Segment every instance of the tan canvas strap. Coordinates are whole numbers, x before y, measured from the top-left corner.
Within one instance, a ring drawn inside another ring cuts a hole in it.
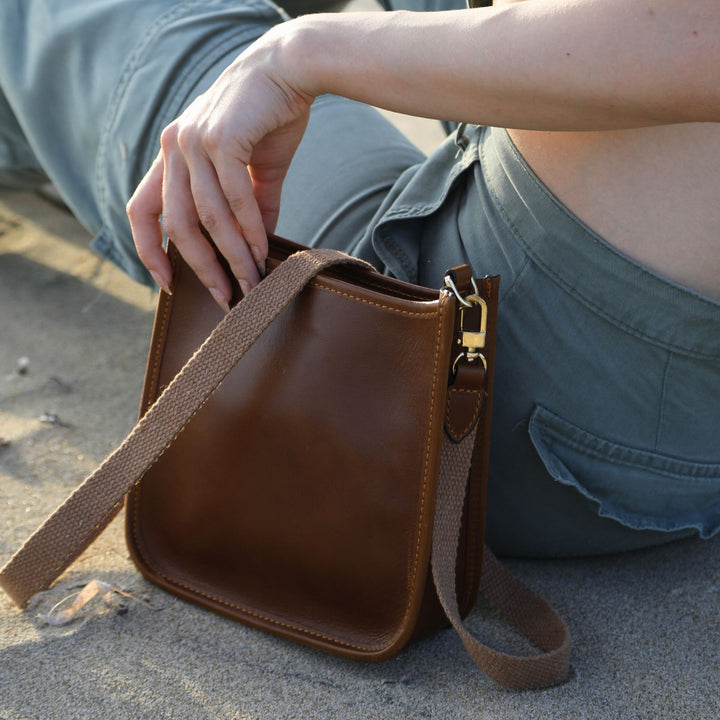
[[[547,602],[511,574],[486,547],[484,552],[480,588],[484,597],[512,625],[542,650],[542,654],[529,656],[512,655],[498,651],[482,643],[465,628],[459,612],[456,594],[456,560],[466,488],[466,480],[472,457],[474,445],[474,432],[457,445],[444,436],[441,457],[441,464],[432,549],[432,571],[438,596],[445,612],[472,658],[485,673],[503,686],[514,689],[527,689],[543,687],[558,683],[567,676],[571,641],[569,630],[562,619]]]
[[[171,443],[214,390],[281,311],[317,273],[333,265],[351,263],[369,267],[366,263],[334,250],[323,249],[296,253],[282,263],[226,316],[134,428],[125,440],[41,525],[0,571],[0,586],[19,607],[24,607],[35,593],[48,587],[92,542],[120,510],[125,496]]]

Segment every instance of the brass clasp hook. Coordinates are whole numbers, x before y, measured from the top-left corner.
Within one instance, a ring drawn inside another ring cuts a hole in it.
[[[453,373],[456,373],[457,364],[463,357],[471,364],[479,360],[487,370],[487,361],[483,354],[486,342],[487,320],[488,311],[486,302],[481,298],[474,277],[472,281],[474,293],[467,295],[463,297],[457,288],[449,272],[445,277],[445,287],[454,294],[460,304],[460,337],[457,342],[463,349],[453,361]],[[467,327],[468,310],[479,306],[480,310],[480,317],[478,324],[475,312],[471,314],[476,317],[472,328]]]

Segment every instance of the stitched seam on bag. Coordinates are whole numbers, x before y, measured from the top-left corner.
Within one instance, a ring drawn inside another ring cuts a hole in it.
[[[438,373],[438,365],[444,320],[443,307],[447,301],[449,294],[443,294],[440,299],[439,312],[440,320],[436,337],[435,356],[433,370],[433,385],[431,394],[429,411],[430,415],[430,421],[426,437],[426,447],[425,464],[423,480],[415,554],[411,569],[411,587],[415,584],[417,575],[418,559],[420,548],[423,522],[425,514],[425,509],[427,490],[430,455],[430,443],[433,433],[435,420],[433,411],[436,403],[436,388]],[[409,597],[402,622],[403,627],[410,612],[411,599]]]
[[[174,299],[170,296],[163,302],[163,310],[158,339],[153,355],[152,368],[152,389],[149,394],[153,401],[157,398],[161,359],[163,355],[167,337],[171,307]],[[132,511],[134,519],[132,526],[132,533],[136,550],[149,567],[150,565],[141,549],[141,544],[137,529],[140,523],[139,516],[140,499],[142,494],[142,484],[139,480],[132,488],[135,493]],[[179,271],[174,256],[170,257],[173,276]],[[148,402],[148,407],[153,403]]]
[[[373,275],[369,277],[363,279],[363,287],[385,294],[391,293],[395,296],[403,298],[415,302],[427,302],[425,300],[418,298],[416,294],[395,287],[390,290],[386,286],[382,284],[381,279],[387,276],[380,276],[378,280],[374,280]],[[332,290],[332,288],[322,285],[315,279],[308,284],[318,288]]]
[[[438,311],[434,308],[414,311],[398,308],[378,302],[369,300],[346,292],[320,285],[314,285],[314,288],[346,297],[355,301],[381,308],[401,314],[417,317],[421,319],[435,319]],[[415,300],[415,302],[424,302]]]
[[[153,388],[153,396],[157,398],[157,393],[160,371],[161,359],[164,354],[170,314],[170,308],[172,304],[172,297],[164,299],[163,307],[163,311],[159,333],[159,339],[153,355],[152,384]],[[173,273],[177,272],[176,264],[173,262]]]
[[[470,430],[477,420],[477,416],[481,401],[480,393],[474,390],[468,389],[450,389],[450,394],[457,393],[474,394],[476,395],[475,406],[472,417],[466,426],[459,433],[455,428],[450,418],[450,402],[447,403],[446,412],[446,422],[452,434],[456,437],[463,438],[469,430]]]
[[[161,572],[156,573],[167,581],[170,585],[188,590],[191,595],[204,597],[248,616],[261,620],[271,625],[295,631],[302,635],[306,635],[325,640],[336,646],[341,646],[362,651],[373,651],[382,650],[384,646],[361,646],[339,640],[331,636],[283,622],[233,603],[217,596],[199,590],[195,587],[188,585],[166,575]]]
[[[158,340],[153,355],[151,379],[152,377],[152,388],[151,395],[154,401],[158,395],[158,388],[161,360],[164,353],[169,323],[170,311],[173,301],[172,296],[166,298],[163,304],[163,312],[160,327]],[[135,499],[135,508],[139,508],[139,496],[142,492],[142,486],[139,481],[134,487],[137,491],[137,497]],[[171,261],[173,276],[178,272],[177,264],[172,257]],[[138,539],[135,533],[136,522],[133,528],[133,535],[138,546]],[[138,515],[136,511],[135,516],[137,521]],[[152,405],[151,401],[148,405],[148,407]]]
[[[304,628],[273,619],[221,598],[199,590],[165,574],[157,566],[146,553],[138,536],[139,518],[139,498],[142,486],[135,484],[138,489],[133,509],[134,521],[132,531],[136,550],[147,568],[163,579],[171,586],[185,589],[193,595],[204,597],[248,616],[257,618],[271,625],[293,630],[301,635],[310,636],[326,640],[336,646],[340,646],[365,652],[371,651],[378,652],[392,645],[394,641],[394,636],[382,645],[357,645]],[[415,554],[409,567],[410,581],[409,587],[413,587],[416,581],[423,522],[425,515],[430,453],[430,442],[434,427],[433,410],[436,400],[436,382],[444,318],[443,310],[449,296],[444,292],[440,297],[440,301],[436,310],[432,311],[432,316],[439,316],[438,330],[436,336],[433,371],[433,382],[430,401],[430,422],[426,439],[426,450],[416,539]],[[401,633],[404,628],[413,598],[409,597],[400,625]],[[174,441],[177,434],[163,449],[146,473],[150,470]],[[364,302],[375,303],[348,295],[348,297]],[[426,311],[409,314],[426,315]],[[341,294],[346,294],[327,288],[321,288]],[[204,402],[187,422],[203,407]],[[390,310],[395,309],[380,304]]]

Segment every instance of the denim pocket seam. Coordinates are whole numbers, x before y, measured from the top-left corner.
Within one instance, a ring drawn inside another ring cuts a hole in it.
[[[538,405],[531,418],[531,435],[533,422],[537,425],[540,433],[548,435],[557,442],[565,445],[578,452],[597,459],[610,461],[621,466],[650,471],[666,477],[701,482],[709,480],[720,480],[720,463],[690,461],[661,454],[653,451],[636,449],[590,433],[561,418],[547,408]],[[603,444],[610,450],[616,450],[615,455],[601,450]],[[683,468],[691,469],[695,472],[683,471]],[[642,463],[641,458],[647,461]],[[583,442],[580,438],[588,440]],[[676,469],[671,469],[674,464]]]
[[[597,437],[565,420],[539,404],[531,416],[529,428],[531,439],[540,459],[554,480],[575,490],[596,504],[598,516],[611,519],[636,530],[654,530],[669,532],[690,530],[699,532],[701,537],[708,538],[720,531],[720,513],[717,502],[710,502],[720,488],[720,463],[692,462],[660,455],[655,452],[639,450]],[[664,492],[660,489],[660,510],[652,510],[653,503],[646,505],[638,491],[617,486],[617,494],[612,483],[598,484],[572,468],[562,453],[563,448],[572,453],[620,468],[628,468],[628,472],[639,471],[655,477],[660,483],[664,477],[668,482]],[[672,499],[681,496],[683,486],[693,490],[688,498],[699,497],[700,502],[693,501],[683,509],[673,505]],[[623,459],[600,450],[603,444],[610,449],[622,449],[627,456]],[[629,455],[646,458],[645,464],[628,460]],[[657,467],[658,461],[670,464],[676,472],[672,472],[666,467]],[[671,512],[662,510],[663,502],[676,509]],[[648,465],[648,460],[654,460],[655,464]]]

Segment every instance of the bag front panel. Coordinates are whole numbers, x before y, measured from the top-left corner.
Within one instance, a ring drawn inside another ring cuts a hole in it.
[[[307,289],[281,315],[231,373],[135,490],[128,505],[128,539],[135,559],[146,576],[177,593],[249,623],[345,654],[376,658],[392,654],[410,635],[424,592],[434,505],[440,431],[444,409],[451,325],[443,302],[391,301],[372,291],[359,300],[349,284],[332,279]],[[151,354],[151,373],[155,375],[155,393],[166,385],[217,320],[211,301],[196,287],[197,293],[176,292],[165,324],[162,354]]]

